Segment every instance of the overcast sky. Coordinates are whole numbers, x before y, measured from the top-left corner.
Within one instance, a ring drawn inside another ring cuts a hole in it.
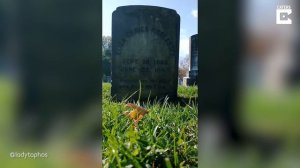
[[[111,36],[111,25],[112,13],[116,8],[120,6],[131,5],[146,5],[159,6],[168,8],[176,10],[178,14],[179,14],[181,19],[180,30],[180,54],[179,54],[181,58],[189,54],[189,37],[197,33],[198,28],[197,27],[198,23],[197,16],[197,5],[197,0],[103,0],[103,16],[103,25],[102,34],[107,36],[107,35]]]

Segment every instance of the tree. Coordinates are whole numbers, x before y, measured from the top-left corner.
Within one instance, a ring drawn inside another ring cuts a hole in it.
[[[185,77],[186,77],[188,73],[189,69],[189,57],[187,54],[186,57],[185,57],[180,61],[179,66],[179,72],[178,74],[180,79],[182,80],[184,76]]]
[[[102,36],[102,49],[105,50],[111,50],[112,45],[112,41],[111,36]]]
[[[103,72],[103,76],[111,76],[111,65],[112,49],[112,45],[111,36],[102,36],[102,62]]]

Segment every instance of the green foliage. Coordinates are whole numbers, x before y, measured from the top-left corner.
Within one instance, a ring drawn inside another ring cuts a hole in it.
[[[151,112],[139,122],[138,129],[134,128],[132,121],[122,114],[126,110],[125,107],[126,102],[112,102],[110,95],[110,84],[103,84],[103,110],[102,117],[103,125],[102,129],[103,139],[103,166],[106,167],[151,167],[197,167],[197,141],[198,137],[197,124],[197,105],[193,104],[187,105],[183,107],[178,104],[173,104],[166,101],[163,103],[151,103],[140,104]],[[187,97],[192,93],[188,93]],[[182,89],[182,94],[185,94]]]

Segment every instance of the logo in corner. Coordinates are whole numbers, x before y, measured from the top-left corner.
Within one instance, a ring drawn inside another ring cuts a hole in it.
[[[292,18],[291,20],[290,16],[292,13],[292,9],[290,5],[279,5],[278,7],[277,5],[276,16],[276,24],[292,24]]]

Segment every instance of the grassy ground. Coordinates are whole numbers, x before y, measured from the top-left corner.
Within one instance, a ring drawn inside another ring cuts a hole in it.
[[[102,130],[103,136],[103,149],[102,153],[103,157],[103,166],[106,167],[150,167],[197,167],[197,141],[198,137],[197,132],[197,104],[187,104],[183,106],[166,102],[149,104],[151,103],[141,104],[141,105],[150,111],[139,123],[138,130],[135,129],[131,120],[122,114],[126,110],[125,106],[126,102],[122,102],[118,103],[111,101],[109,84],[103,84],[103,109],[102,118],[103,126]],[[186,97],[195,96],[197,93],[196,87],[188,88],[180,87],[179,90],[180,94]]]
[[[103,127],[103,139],[112,136],[112,141],[105,141],[103,148],[103,158],[106,157],[103,165],[114,167],[108,164],[111,160],[118,165],[118,159],[122,165],[139,165],[143,168],[147,166],[140,161],[146,162],[148,160],[148,166],[152,164],[150,160],[161,160],[166,163],[165,158],[168,158],[172,164],[178,157],[178,161],[175,162],[180,164],[185,159],[183,154],[190,154],[196,157],[197,149],[195,149],[193,144],[197,145],[197,135],[191,135],[193,131],[197,130],[196,126],[192,127],[190,126],[197,123],[197,119],[186,122],[179,123],[180,118],[196,118],[196,112],[192,106],[181,107],[168,104],[162,105],[144,106],[151,109],[150,114],[145,116],[139,125],[139,133],[133,131],[131,122],[126,118],[119,114],[125,110],[124,103],[114,103],[110,101],[109,92],[109,85],[105,86],[103,108],[114,109],[107,113],[103,112]],[[213,166],[204,166],[202,167],[255,168],[282,168],[299,167],[300,149],[299,145],[300,129],[300,88],[280,97],[268,95],[258,90],[252,90],[244,94],[244,99],[242,104],[243,108],[241,112],[241,127],[245,128],[245,131],[257,133],[270,136],[278,136],[287,141],[285,146],[281,153],[271,160],[266,164],[262,164],[260,158],[252,151],[243,151],[236,154],[220,154],[219,161],[215,155],[208,161]],[[1,167],[24,167],[37,168],[41,167],[50,168],[76,167],[81,160],[75,161],[71,160],[72,166],[65,166],[66,156],[62,153],[66,153],[64,147],[67,146],[58,140],[58,147],[52,147],[47,148],[34,143],[25,147],[20,141],[16,142],[13,136],[15,123],[13,122],[16,115],[14,108],[18,107],[16,97],[17,87],[15,82],[5,78],[0,79],[0,130],[1,135],[0,142],[0,159]],[[12,151],[22,152],[23,151],[32,151],[49,152],[49,159],[24,159],[10,158],[9,155]],[[192,164],[196,162],[196,158],[190,157],[184,164]],[[180,95],[184,87],[178,89]],[[180,112],[180,115],[174,115],[175,112]],[[117,143],[125,145],[117,147]],[[157,115],[159,112],[166,116]],[[91,167],[86,164],[82,167]],[[54,155],[55,152],[61,155]],[[126,150],[129,146],[130,151]],[[196,96],[196,92],[192,91]],[[173,126],[177,123],[177,127]],[[171,134],[167,134],[170,130]],[[200,163],[204,161],[200,159]]]
[[[180,97],[189,98],[194,97],[198,97],[198,91],[197,86],[192,86],[188,87],[182,86],[180,85],[178,88],[178,96]]]
[[[85,128],[91,121],[90,119],[87,124],[85,117],[89,111],[87,109],[78,123],[73,127],[67,130],[64,136],[49,136],[46,142],[26,140],[25,142],[18,134],[17,129],[18,124],[16,118],[18,114],[20,106],[19,101],[21,94],[18,88],[19,83],[16,81],[7,77],[0,76],[0,168],[52,168],[83,168],[96,167],[100,164],[99,158],[96,158],[96,166],[89,165],[93,160],[94,155],[90,155],[89,151],[85,152],[83,147],[73,145],[74,141],[85,136],[83,135],[76,135],[76,138],[69,136],[73,133],[80,133],[76,127],[81,126],[80,129],[84,129],[85,132],[90,131]],[[12,157],[11,152],[18,152],[19,154],[30,152],[35,156],[37,152],[42,153],[48,153],[47,157],[35,157],[37,158],[29,157],[26,158],[22,157]],[[99,105],[97,108],[93,111],[99,111]],[[95,146],[95,151],[100,147]],[[85,123],[81,124],[80,121],[84,121]],[[97,152],[95,156],[100,156]]]
[[[241,125],[243,125],[245,131],[266,136],[277,137],[283,140],[287,143],[296,143],[291,141],[296,139],[300,139],[300,100],[300,88],[294,88],[281,95],[271,94],[261,90],[249,90],[245,92],[245,96],[241,102],[241,112],[240,117]]]

